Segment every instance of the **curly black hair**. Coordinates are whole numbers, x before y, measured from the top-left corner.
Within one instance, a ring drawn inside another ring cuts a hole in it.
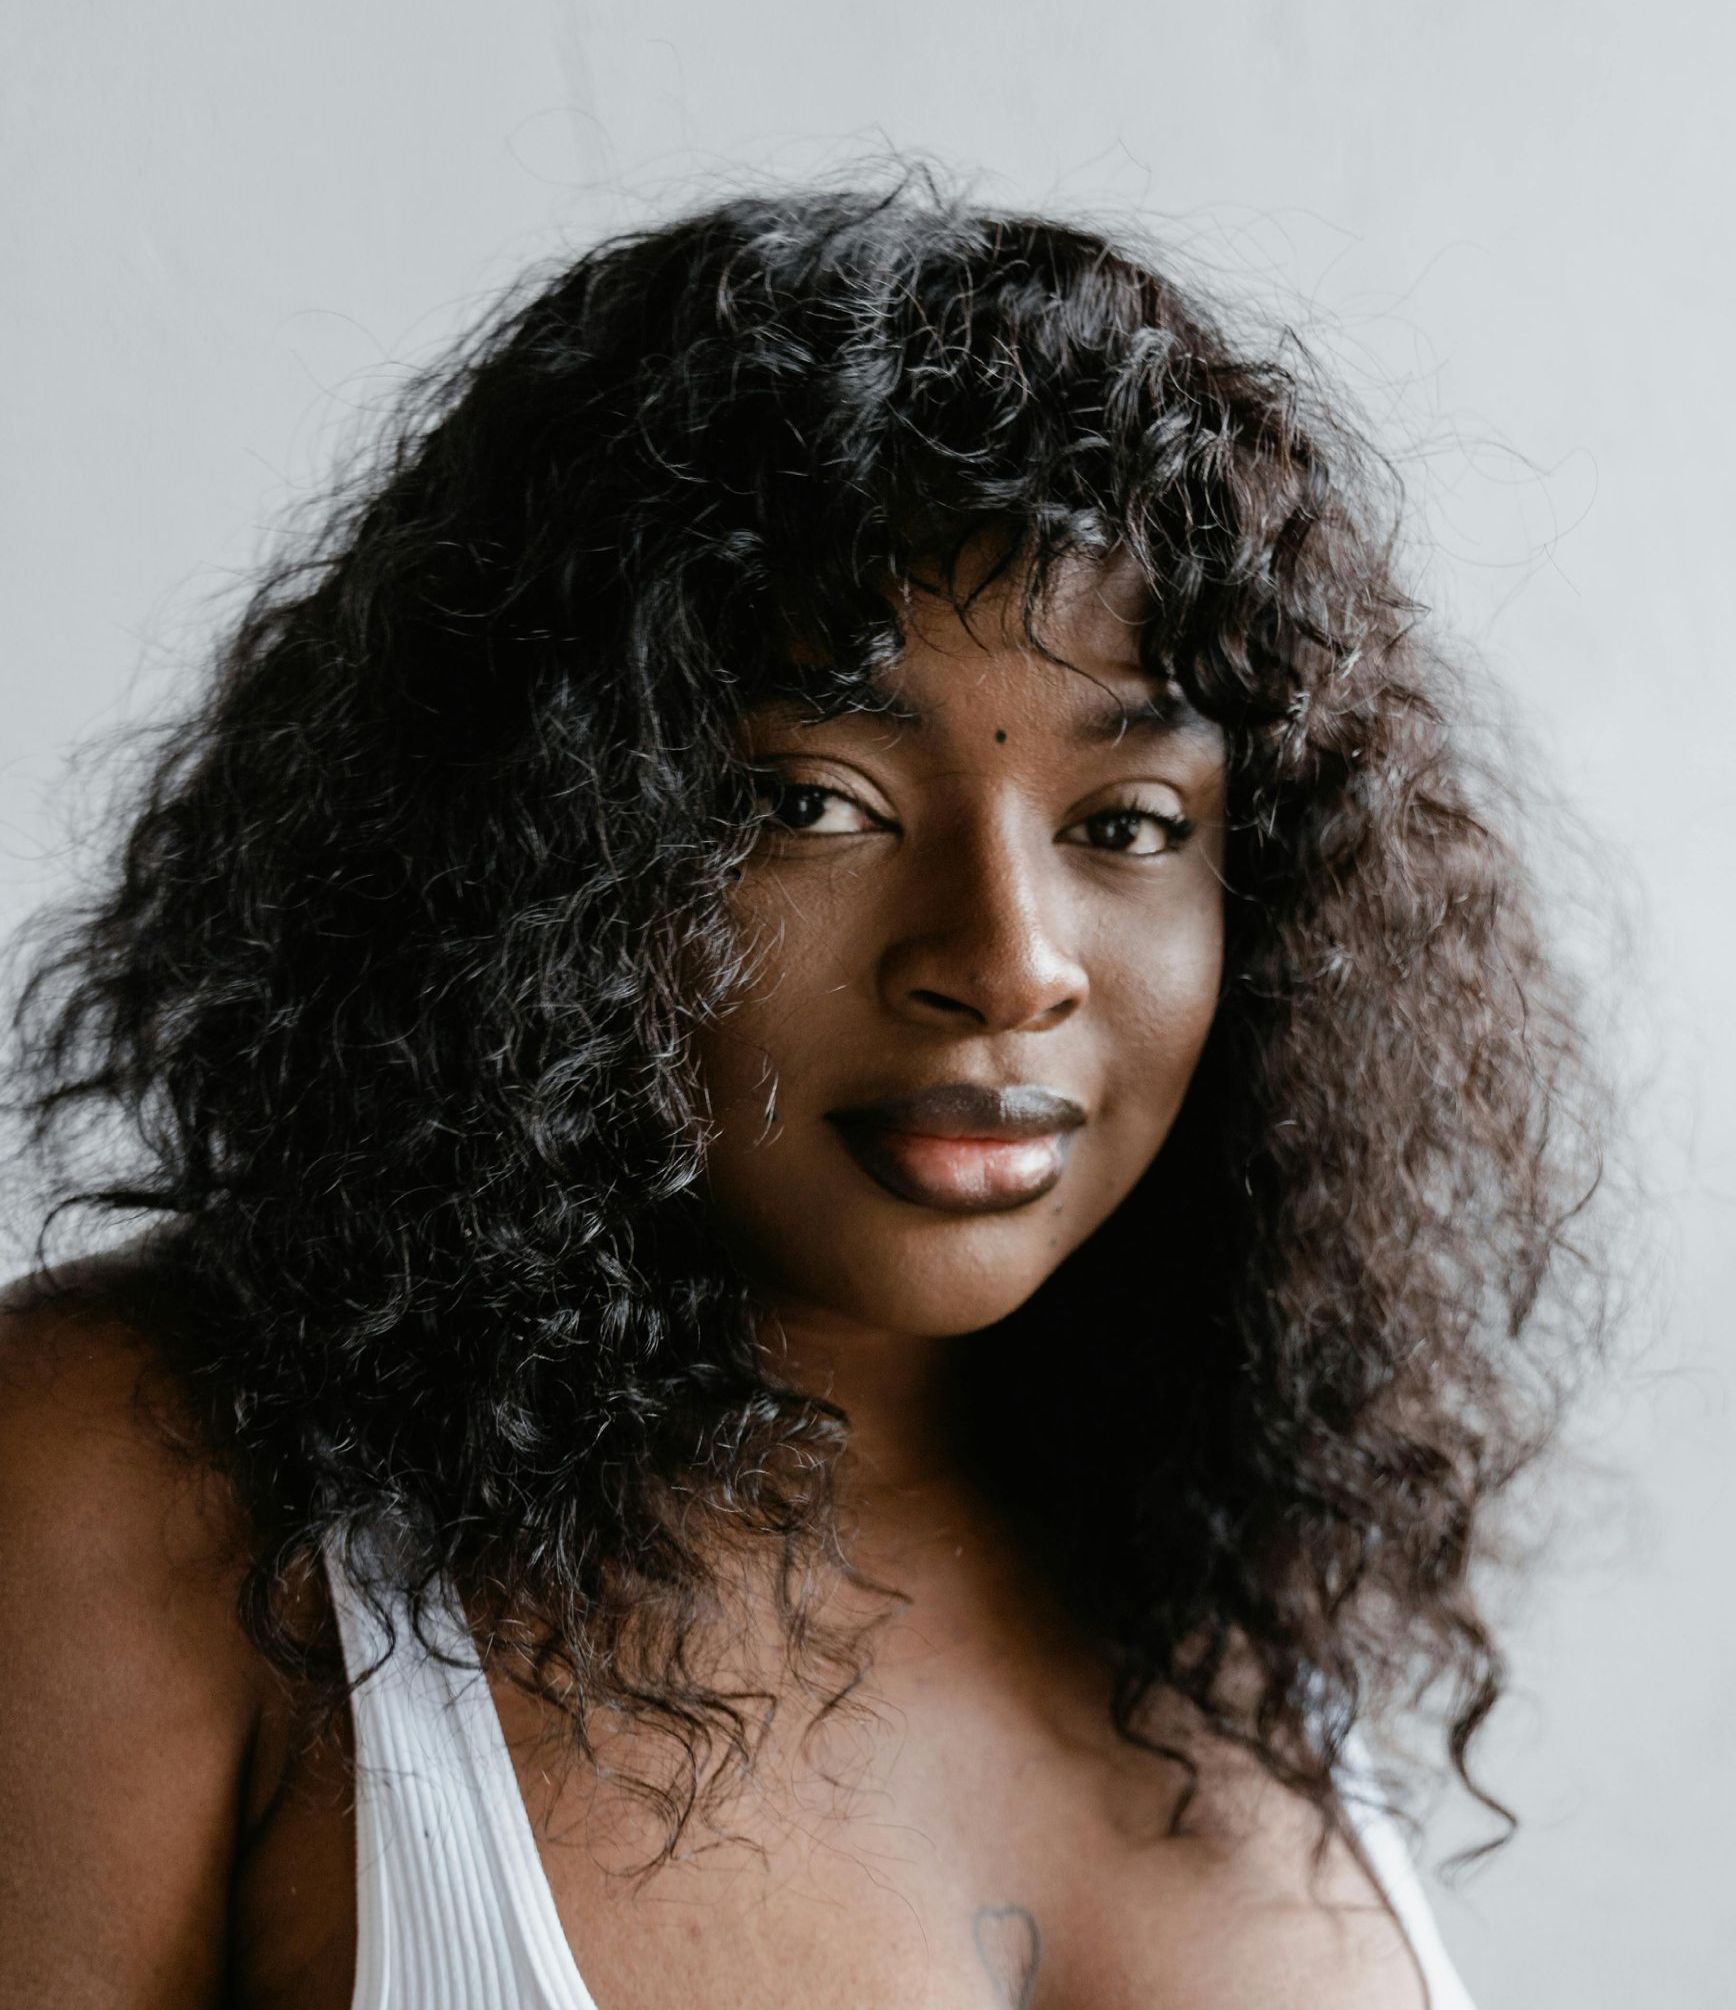
[[[1224,983],[1208,1044],[1170,1139],[1118,1212],[1012,1317],[959,1393],[960,1443],[1113,1665],[1112,1716],[1136,1740],[1149,1698],[1170,1692],[1323,1808],[1344,1735],[1376,1705],[1440,1696],[1452,1766],[1485,1803],[1465,1755],[1502,1687],[1503,1663],[1473,1585],[1491,1502],[1549,1438],[1563,1359],[1596,1341],[1608,1296],[1580,1216],[1600,1177],[1599,1098],[1575,999],[1539,933],[1529,879],[1464,750],[1457,677],[1398,578],[1396,485],[1296,344],[1248,349],[1136,239],[967,203],[918,176],[875,188],[758,192],[607,241],[517,294],[404,398],[382,446],[257,589],[187,711],[163,735],[97,896],[52,914],[16,999],[12,1102],[44,1167],[44,1223],[72,1204],[161,1219],[155,1261],[185,1289],[166,1349],[253,1531],[241,1617],[261,1651],[305,1679],[318,1661],[284,1589],[325,1542],[382,1527],[417,1599],[443,1575],[584,1740],[599,1704],[670,1733],[684,1768],[653,1782],[673,1842],[712,1786],[752,1756],[754,1712],[692,1663],[723,1547],[773,1562],[783,1623],[823,1707],[850,1689],[853,1661],[813,1626],[816,1563],[847,1569],[834,1482],[848,1417],[767,1371],[755,1305],[702,1204],[707,1120],[693,1046],[743,980],[727,895],[754,828],[735,727],[744,706],[797,691],[825,710],[868,704],[901,639],[898,581],[943,577],[985,536],[1022,572],[1028,620],[1064,559],[1130,553],[1153,591],[1142,655],[1225,732],[1229,810]],[[64,1141],[93,1118],[116,1156],[74,1171]]]

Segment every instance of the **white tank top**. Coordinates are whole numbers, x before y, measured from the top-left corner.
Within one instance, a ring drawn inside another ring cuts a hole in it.
[[[391,1653],[379,1619],[349,1584],[333,1546],[326,1559],[345,1662],[352,1682],[365,1675],[351,1697],[357,1776],[357,1968],[352,2010],[597,2010],[561,1925],[487,1682],[457,1599],[431,1604],[423,1624],[428,1640],[461,1665],[452,1666],[421,1651],[403,1602],[391,1605],[397,1644]],[[1425,1978],[1430,2010],[1474,2010],[1442,1944],[1404,1840],[1392,1820],[1358,1801],[1355,1770],[1343,1776],[1343,1807]],[[1352,1764],[1367,1765],[1358,1747]]]

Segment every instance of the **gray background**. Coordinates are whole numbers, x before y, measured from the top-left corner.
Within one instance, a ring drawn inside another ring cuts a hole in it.
[[[151,707],[178,681],[266,535],[398,381],[524,264],[753,174],[802,176],[898,147],[971,170],[985,198],[1149,219],[1202,274],[1296,322],[1348,377],[1407,473],[1430,601],[1511,697],[1514,720],[1585,827],[1579,874],[1612,887],[1634,919],[1627,965],[1599,983],[1632,1073],[1652,1251],[1628,1350],[1535,1513],[1550,1529],[1546,1572],[1509,1594],[1517,1693],[1489,1742],[1489,1773],[1526,1818],[1519,1840],[1458,1891],[1436,1890],[1443,1931],[1482,2010],[1736,2004],[1730,1929],[1733,1632],[1728,1597],[1736,1065],[1726,1036],[1736,845],[1727,623],[1733,451],[1727,85],[1736,51],[1728,9],[1557,0],[1193,5],[849,4],[828,0],[298,0],[295,6],[77,3],[11,14],[3,123],[4,705],[0,712],[0,933],[70,871],[64,832],[81,796],[59,776],[69,746]],[[1595,968],[1608,931],[1574,904],[1564,871],[1557,909]],[[1434,1828],[1436,1853],[1483,1830],[1448,1811]]]

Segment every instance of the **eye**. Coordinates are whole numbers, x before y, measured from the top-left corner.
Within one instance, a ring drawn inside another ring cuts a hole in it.
[[[1133,856],[1159,856],[1178,849],[1193,832],[1193,822],[1183,815],[1160,811],[1141,804],[1123,804],[1099,810],[1068,829],[1090,833],[1085,841],[1088,847]]]
[[[775,826],[781,833],[821,836],[855,835],[882,828],[881,821],[848,793],[811,782],[791,779],[764,771],[756,777],[756,800],[763,822]]]

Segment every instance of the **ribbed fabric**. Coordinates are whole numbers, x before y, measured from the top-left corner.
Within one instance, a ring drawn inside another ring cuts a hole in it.
[[[351,1701],[357,1764],[357,1968],[352,2010],[596,2010],[561,1926],[488,1687],[456,1600],[430,1610],[424,1628],[430,1642],[464,1665],[454,1667],[422,1651],[401,1601],[391,1604],[397,1643],[391,1654],[378,1618],[350,1585],[334,1546],[326,1559],[347,1670],[353,1683],[369,1669]]]
[[[429,1640],[462,1665],[452,1666],[421,1651],[402,1600],[390,1602],[397,1643],[390,1655],[378,1619],[349,1583],[334,1543],[326,1559],[346,1665],[355,1688],[351,1704],[357,1760],[357,1968],[352,2010],[597,2010],[562,1928],[488,1687],[458,1601],[450,1597],[424,1621]],[[1353,1738],[1342,1805],[1425,1977],[1430,2010],[1474,2010],[1444,1948],[1406,1845],[1395,1825],[1358,1796],[1369,1777],[1365,1752]]]

